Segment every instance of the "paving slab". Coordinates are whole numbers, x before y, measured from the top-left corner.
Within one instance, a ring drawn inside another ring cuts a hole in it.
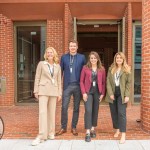
[[[119,144],[119,140],[93,140],[90,142],[86,142],[83,140],[47,140],[47,141],[42,143],[37,146],[33,146],[31,145],[32,141],[31,139],[4,139],[0,140],[0,150],[150,150],[150,140],[126,140],[126,143],[124,144]]]

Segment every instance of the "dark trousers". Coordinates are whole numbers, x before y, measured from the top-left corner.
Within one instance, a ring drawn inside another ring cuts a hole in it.
[[[85,106],[85,112],[84,119],[85,125],[85,129],[91,129],[92,126],[95,127],[97,126],[97,122],[99,107],[99,99],[100,95],[98,91],[96,92],[95,92],[92,94],[88,94],[88,98],[86,102],[84,102]]]
[[[78,122],[79,112],[79,108],[80,104],[81,96],[80,86],[77,84],[74,85],[73,83],[72,85],[70,85],[63,91],[62,104],[61,119],[61,125],[63,129],[66,129],[67,128],[68,116],[68,107],[70,100],[72,94],[73,96],[73,98],[74,102],[73,100],[74,106],[73,111],[72,124],[72,128],[76,128],[76,126]]]
[[[114,99],[113,103],[109,103],[111,114],[113,124],[113,128],[121,130],[119,131],[121,132],[126,132],[126,109],[127,105],[125,102],[123,105],[122,100],[122,99],[120,91],[120,87],[116,87],[115,90],[115,101]]]

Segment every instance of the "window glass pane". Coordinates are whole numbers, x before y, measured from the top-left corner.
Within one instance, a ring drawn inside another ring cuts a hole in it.
[[[142,30],[141,25],[136,25],[135,28],[135,34],[134,49],[134,55],[135,53],[134,57],[135,55],[134,59],[135,57],[134,62],[134,70],[135,68],[134,73],[134,102],[140,102],[141,96],[141,58],[142,42]]]
[[[45,27],[43,26],[18,26],[16,27],[17,35],[17,102],[22,103],[27,103],[34,102],[34,97],[33,93],[34,85],[34,81],[36,69],[36,67],[39,61],[43,59],[43,55],[45,48]]]

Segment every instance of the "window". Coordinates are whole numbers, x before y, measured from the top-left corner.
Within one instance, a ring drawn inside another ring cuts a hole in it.
[[[134,101],[135,103],[139,103],[141,98],[141,59],[142,43],[142,26],[139,24],[135,24],[134,27]]]
[[[34,81],[36,70],[37,65],[40,60],[43,60],[43,58],[45,47],[45,25],[33,23],[17,24],[17,22],[15,26],[16,38],[16,53],[17,51],[16,60],[17,68],[16,73],[17,71],[16,78],[17,85],[16,92],[17,102],[20,103],[28,103],[35,102],[34,99],[35,99],[34,96],[33,92],[34,88]]]

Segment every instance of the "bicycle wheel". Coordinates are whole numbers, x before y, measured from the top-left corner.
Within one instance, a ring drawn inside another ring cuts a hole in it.
[[[0,139],[1,139],[4,133],[4,123],[2,118],[0,116]]]

